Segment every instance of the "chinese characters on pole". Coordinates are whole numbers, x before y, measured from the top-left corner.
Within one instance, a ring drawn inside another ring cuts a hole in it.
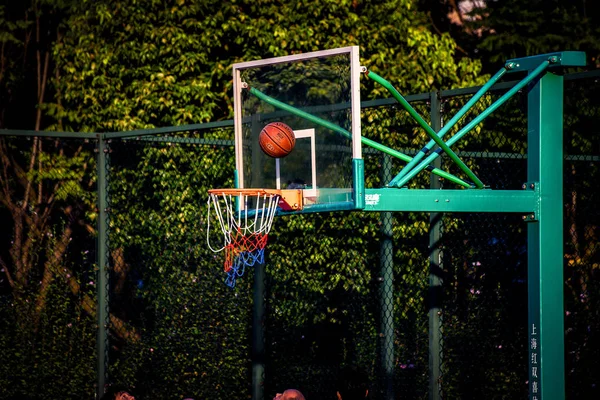
[[[531,325],[530,340],[530,381],[529,379],[530,387],[530,400],[540,400],[540,391],[539,381],[540,371],[540,365],[538,364],[539,358],[539,337],[535,323]]]

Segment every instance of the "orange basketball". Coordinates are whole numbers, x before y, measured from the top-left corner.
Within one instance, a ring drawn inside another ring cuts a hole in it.
[[[268,155],[274,158],[281,158],[287,156],[293,149],[295,145],[295,136],[293,130],[287,125],[281,122],[272,122],[265,126],[260,133],[259,138],[259,144],[262,150]]]

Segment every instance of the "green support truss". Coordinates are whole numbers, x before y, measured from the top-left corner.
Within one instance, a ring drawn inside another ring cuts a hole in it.
[[[562,69],[566,67],[581,67],[586,65],[585,52],[558,52],[507,61],[503,68],[485,85],[472,98],[444,127],[436,131],[425,122],[395,88],[380,76],[363,68],[367,76],[387,89],[427,133],[431,140],[414,158],[365,138],[361,139],[362,143],[408,163],[390,182],[385,189],[365,189],[362,160],[354,160],[355,198],[354,208],[377,212],[475,212],[520,213],[528,227],[528,263],[529,399],[534,400],[556,400],[565,399],[563,275],[563,214],[562,199],[563,177],[562,173],[563,153],[563,84]],[[450,148],[455,143],[520,90],[528,90],[528,181],[523,184],[522,190],[489,190],[467,167]],[[528,72],[525,77],[446,142],[441,139],[481,97],[505,74],[513,72]],[[404,189],[407,182],[424,169],[448,179],[464,188],[481,190],[468,190]],[[276,107],[333,130],[347,137],[352,137],[343,128],[271,98],[252,88],[252,94]],[[472,184],[439,169],[434,162],[443,151],[471,180]],[[431,386],[430,392],[435,398],[436,388]],[[431,365],[440,365],[434,359]],[[329,206],[325,211],[335,211]]]
[[[366,138],[361,138],[361,143],[408,163],[400,173],[392,179],[386,188],[376,189],[364,188],[364,160],[354,160],[355,200],[354,209],[377,212],[493,212],[520,213],[528,227],[528,378],[530,400],[561,400],[565,398],[563,243],[563,68],[586,66],[585,52],[557,52],[506,61],[505,65],[444,127],[424,125],[422,120],[397,91],[382,78],[372,73],[368,74],[389,90],[394,97],[420,124],[432,140],[413,158]],[[482,121],[519,90],[528,90],[528,117],[527,180],[521,190],[488,190],[458,158],[450,147]],[[107,141],[112,138],[133,138],[175,132],[171,127],[152,130],[95,134],[98,145],[97,173],[98,179],[98,269],[97,396],[103,394],[106,379],[108,328],[108,227],[107,223],[108,203],[108,154]],[[479,99],[505,74],[512,72],[526,72],[527,76],[446,142],[441,139]],[[443,190],[434,188],[414,190],[404,188],[407,182],[424,169],[459,185],[464,189]],[[348,137],[350,133],[342,128],[271,98],[252,88],[251,93],[278,108],[308,119]],[[443,150],[474,183],[470,183],[441,170],[434,163]],[[2,135],[78,138],[91,136],[81,133],[67,132],[3,131]],[[255,351],[261,354],[262,331],[258,331],[253,338]],[[437,398],[438,378],[430,380],[430,397]],[[438,369],[442,360],[431,357],[429,365]],[[177,128],[182,131],[196,129],[201,125],[188,125]],[[260,322],[262,313],[254,313],[254,325]],[[262,388],[254,388],[254,397],[262,397]],[[430,326],[437,327],[441,323],[432,316]],[[215,122],[212,127],[226,126],[229,122]],[[258,297],[265,288],[255,288]],[[257,277],[263,276],[264,270],[257,270]],[[441,284],[433,279],[431,285],[437,287]],[[384,361],[389,370],[391,358]],[[255,382],[261,372],[255,369]],[[321,211],[336,211],[329,206]]]
[[[414,190],[393,188],[365,189],[365,211],[478,212],[497,212],[522,213],[528,226],[528,347],[529,399],[534,400],[561,400],[565,398],[563,255],[563,80],[561,67],[585,67],[585,52],[560,52],[507,61],[505,65],[507,71],[527,72],[528,76],[445,144],[450,146],[517,91],[526,87],[528,95],[528,182],[524,183],[522,191],[506,190]],[[437,152],[392,183],[402,186],[414,175],[432,162],[439,153]],[[448,131],[440,131],[439,138]]]

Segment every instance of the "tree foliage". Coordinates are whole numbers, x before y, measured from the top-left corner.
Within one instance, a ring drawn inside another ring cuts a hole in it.
[[[584,0],[573,1],[559,0],[522,2],[517,0],[496,1],[484,0],[480,1],[468,0],[420,0],[420,7],[428,11],[433,25],[437,31],[449,33],[457,42],[461,52],[471,58],[481,60],[485,73],[493,73],[509,59],[561,51],[586,51],[589,66],[593,68],[600,66],[600,14],[591,2]]]
[[[485,2],[485,8],[476,8],[469,14],[472,20],[468,25],[481,35],[477,44],[481,58],[493,63],[501,63],[507,59],[559,51],[574,50],[586,51],[590,65],[595,66],[599,65],[600,47],[599,43],[600,33],[600,15],[585,1],[569,1],[561,0],[543,1],[539,0],[525,4],[519,1]]]
[[[94,374],[88,368],[95,358],[93,351],[95,302],[94,279],[89,280],[93,266],[88,257],[93,246],[90,234],[94,211],[94,160],[84,142],[64,142],[37,137],[26,140],[2,136],[0,140],[0,216],[4,229],[2,235],[3,245],[0,249],[2,315],[9,328],[3,330],[1,359],[3,398],[36,397],[41,391],[58,397],[65,391],[85,397],[90,396],[93,389],[81,384],[93,378]],[[56,29],[67,2],[34,1],[26,3],[12,3],[0,8],[2,26],[0,34],[1,48],[0,92],[1,104],[0,127],[15,127],[40,130],[47,124],[42,109],[47,98],[57,99],[49,86],[52,64],[50,56],[51,49],[58,37]],[[55,379],[67,375],[63,380]]]
[[[401,90],[419,91],[437,88],[474,84],[479,70],[478,64],[454,59],[454,42],[448,36],[437,36],[420,25],[424,18],[410,1],[379,1],[379,2],[83,2],[75,7],[63,40],[54,48],[61,78],[55,82],[64,94],[61,105],[49,105],[48,112],[78,130],[126,130],[231,118],[231,63],[349,45],[360,45],[364,64],[395,81]],[[208,187],[215,186],[215,178],[232,173],[232,156],[217,153],[196,158],[190,148],[145,148],[113,189],[112,244],[127,249],[122,258],[136,258],[131,246],[140,246],[153,262],[142,278],[148,315],[170,315],[143,331],[143,342],[127,348],[138,355],[129,359],[125,356],[114,371],[121,379],[137,379],[135,368],[148,363],[161,372],[150,391],[156,396],[177,385],[181,390],[225,367],[202,357],[202,371],[186,360],[189,349],[195,348],[174,317],[182,305],[172,304],[197,276],[170,272],[171,262],[162,264],[164,250],[175,243],[187,243],[190,229],[204,212],[197,209],[198,196]],[[281,221],[270,245],[269,274],[286,289],[285,299],[272,323],[284,323],[288,330],[307,324],[333,326],[348,322],[348,310],[328,310],[328,302],[318,300],[318,296],[337,298],[345,291],[370,292],[373,258],[369,254],[375,254],[378,225],[372,216],[315,216]],[[230,348],[244,349],[243,337],[229,330],[218,335],[228,341]],[[150,355],[150,343],[165,343],[174,333],[180,338],[171,343],[181,343],[179,347],[163,347]],[[218,319],[215,309],[204,310],[212,319]],[[176,383],[175,376],[188,376],[190,381]],[[249,310],[238,309],[232,315],[246,316]],[[286,255],[291,247],[298,255],[292,260]],[[214,263],[211,258],[202,263],[203,269]],[[309,296],[302,300],[293,294],[296,291]],[[232,179],[216,178],[229,187]],[[374,97],[388,94],[375,90],[370,94]],[[339,248],[339,238],[351,241]],[[285,293],[272,284],[273,293]],[[200,373],[200,377],[188,375],[190,370]],[[173,285],[163,285],[173,277]],[[112,143],[115,149],[125,143]]]
[[[393,82],[400,91],[413,93],[482,83],[480,62],[459,57],[455,40],[447,33],[434,33],[427,17],[412,0],[361,1],[337,0],[281,2],[271,0],[185,1],[85,0],[44,8],[65,17],[53,24],[52,51],[39,55],[39,82],[52,82],[44,96],[35,88],[39,128],[96,132],[119,131],[213,121],[232,117],[231,68],[232,63],[351,45],[361,46],[361,63]],[[188,393],[201,398],[246,397],[249,390],[249,355],[252,278],[249,271],[232,292],[222,286],[219,262],[205,247],[204,197],[208,188],[233,185],[233,153],[230,147],[197,145],[197,139],[232,140],[231,130],[179,133],[174,144],[132,139],[113,140],[110,144],[111,351],[110,380],[136,384],[150,398],[176,398]],[[316,360],[310,376],[329,376],[338,364],[356,361],[368,366],[374,375],[379,318],[378,305],[379,246],[384,237],[378,215],[356,213],[285,217],[278,220],[269,245],[267,272],[268,288],[269,373],[277,378],[267,384],[268,393],[306,377],[312,361]],[[14,145],[3,141],[0,150],[7,171],[2,201],[15,236],[24,225],[31,228],[21,235],[36,243],[12,252],[3,267],[12,275],[22,260],[31,260],[32,275],[47,276],[48,285],[30,287],[30,297],[22,296],[23,316],[39,315],[39,329],[47,329],[43,319],[55,317],[53,328],[66,343],[73,336],[62,326],[74,317],[87,320],[76,334],[83,336],[80,352],[67,353],[71,357],[89,353],[93,338],[89,329],[94,317],[93,267],[68,252],[44,259],[54,263],[33,263],[38,253],[50,254],[74,236],[73,231],[95,234],[94,158],[90,146],[62,148],[57,140],[50,146],[37,139],[19,152],[23,159],[12,156]],[[398,330],[397,357],[399,365],[418,367],[401,372],[403,381],[416,386],[425,376],[408,374],[426,369],[426,315],[422,310],[427,282],[427,216],[412,214],[396,218],[393,229],[394,253],[395,324]],[[393,109],[365,112],[365,135],[397,149],[425,144],[424,135]],[[34,28],[24,20],[0,29],[13,57],[25,42],[18,34]],[[31,360],[42,358],[33,346],[30,351],[2,353],[29,372]],[[368,165],[370,187],[381,187],[381,161],[374,156]],[[363,81],[365,98],[389,97],[382,89]],[[21,225],[48,209],[52,224]],[[307,356],[289,368],[288,351],[293,345]],[[71,378],[90,392],[93,380],[89,373]],[[53,301],[44,303],[44,312],[24,305],[43,296]],[[2,345],[14,346],[15,331],[1,337]],[[47,357],[63,367],[58,346]],[[17,286],[4,286],[5,292],[18,296]],[[53,308],[63,301],[73,308]],[[14,60],[5,70],[16,73]],[[57,399],[58,388],[46,392]],[[82,355],[81,364],[94,364]],[[427,185],[425,177],[414,184]]]
[[[76,130],[122,130],[209,121],[232,116],[230,66],[235,62],[351,45],[360,45],[364,64],[397,81],[400,88],[414,92],[443,87],[463,86],[474,82],[479,72],[479,64],[466,60],[454,61],[455,44],[448,35],[437,36],[422,26],[423,17],[409,0],[366,2],[335,1],[282,3],[271,1],[235,1],[231,2],[205,1],[132,2],[128,1],[83,1],[74,7],[64,37],[54,49],[60,77],[56,84],[64,94],[62,106],[54,105],[49,110],[52,116],[67,117]]]
[[[423,26],[424,18],[411,0],[366,2],[334,1],[281,3],[272,1],[167,1],[83,1],[71,6],[53,53],[56,69],[53,85],[60,97],[44,105],[44,111],[65,129],[81,131],[115,131],[211,121],[232,116],[230,66],[235,62],[351,45],[360,45],[363,63],[396,83],[399,89],[411,92],[468,85],[478,82],[479,64],[455,58],[455,44],[448,35],[436,35]],[[176,291],[191,290],[197,271],[181,274],[172,258],[164,262],[165,250],[175,243],[189,243],[190,228],[202,213],[197,204],[201,191],[218,183],[231,184],[232,155],[216,153],[196,158],[190,149],[148,147],[126,155],[137,160],[113,176],[112,190],[111,247],[122,251],[113,254],[113,278],[117,280],[140,251],[152,261],[139,279],[144,285],[131,293],[140,293],[144,322],[135,322],[132,312],[120,316],[139,326],[143,341],[124,347],[131,358],[114,358],[113,374],[122,379],[138,380],[142,364],[157,368],[156,388],[149,389],[156,396],[184,383],[176,383],[176,376],[189,376],[186,348],[194,348],[177,319],[183,305],[172,302],[179,297]],[[317,217],[284,220],[273,239],[270,272],[276,279],[303,292],[336,297],[345,291],[368,292],[372,281],[370,254],[375,254],[378,225],[372,217],[360,216]],[[346,311],[328,310],[326,303],[298,302],[290,292],[290,302],[283,304],[278,321],[288,318],[291,326],[301,326],[312,312],[311,325],[349,319]],[[291,267],[284,249],[295,246],[293,237],[303,237],[308,257],[298,256]],[[179,347],[154,346],[173,337],[175,333],[182,341]],[[210,374],[223,368],[204,358],[200,363],[210,367],[203,372]],[[338,239],[342,232],[348,232],[351,242],[340,248]],[[371,97],[388,96],[377,88],[371,91]],[[239,346],[243,349],[243,335],[234,335]],[[308,227],[314,223],[319,233],[311,235]],[[375,137],[386,134],[374,128],[371,134]],[[206,315],[212,319],[220,318],[209,309]],[[131,270],[125,275],[135,284]],[[216,138],[232,138],[216,132]],[[236,314],[247,315],[247,311],[237,310]],[[201,268],[213,263],[207,259]],[[125,144],[115,141],[114,148]]]

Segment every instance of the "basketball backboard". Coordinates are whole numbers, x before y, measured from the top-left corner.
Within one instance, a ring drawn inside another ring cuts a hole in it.
[[[357,46],[334,49],[233,64],[236,161],[236,186],[240,188],[291,189],[302,189],[304,208],[300,212],[331,211],[357,208],[356,188],[364,187],[362,169],[359,80],[360,76],[359,51]],[[259,133],[266,124],[279,120],[293,128],[296,138],[295,149],[286,157],[279,159],[272,158],[263,153],[258,142]]]

